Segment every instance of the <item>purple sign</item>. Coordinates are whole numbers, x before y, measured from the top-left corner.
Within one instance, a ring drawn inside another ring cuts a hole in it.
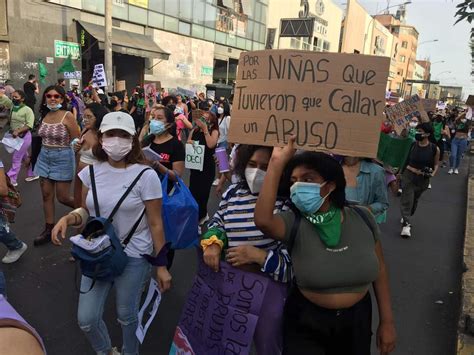
[[[181,318],[178,324],[169,355],[187,355],[238,354],[249,354],[254,333],[267,289],[270,280],[266,277],[258,274],[239,270],[224,262],[220,262],[220,270],[217,274],[204,264],[201,255],[199,259],[199,270],[184,306]]]

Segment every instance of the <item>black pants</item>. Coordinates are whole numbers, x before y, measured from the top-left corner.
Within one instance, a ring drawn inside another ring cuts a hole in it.
[[[436,142],[436,144],[440,151],[440,155],[439,160],[440,163],[443,162],[444,155],[445,149],[445,143],[442,138],[440,140]]]
[[[191,193],[195,199],[198,205],[199,209],[199,221],[207,215],[207,206],[209,198],[210,192],[215,176],[215,166],[213,161],[212,165],[208,164],[204,164],[203,171],[191,170],[190,179],[190,184],[189,188]]]
[[[334,310],[320,307],[307,300],[298,289],[294,287],[286,302],[284,314],[284,322],[283,355],[290,355],[304,354],[319,355],[370,355],[372,330],[371,331],[372,311],[371,297],[368,291],[364,298],[353,306],[347,309]]]
[[[401,216],[402,216],[405,224],[410,224],[410,217],[413,216],[417,208],[418,202],[421,196],[428,188],[430,181],[430,179],[415,174],[408,170],[405,170],[402,175],[402,179],[403,187],[400,203]]]

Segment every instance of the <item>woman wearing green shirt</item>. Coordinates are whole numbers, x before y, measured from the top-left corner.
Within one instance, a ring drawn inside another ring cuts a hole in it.
[[[19,137],[23,138],[23,144],[19,150],[15,150],[12,157],[12,165],[10,169],[7,173],[13,185],[17,187],[17,178],[23,162],[29,160],[29,154],[28,152],[32,142],[31,130],[33,129],[35,118],[32,109],[25,104],[25,93],[19,89],[13,92],[11,101],[12,105],[10,120],[10,131],[13,137]],[[35,176],[29,163],[26,181],[31,181],[35,179]]]

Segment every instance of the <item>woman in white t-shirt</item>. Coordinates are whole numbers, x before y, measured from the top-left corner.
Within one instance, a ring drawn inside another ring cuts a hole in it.
[[[150,169],[143,174],[126,198],[115,215],[112,223],[118,238],[122,241],[126,238],[134,224],[138,221],[144,208],[146,212],[125,249],[128,259],[125,271],[112,282],[96,281],[90,292],[79,295],[78,320],[80,328],[84,332],[95,352],[102,355],[114,354],[107,328],[102,318],[105,300],[113,285],[116,290],[117,318],[122,327],[123,339],[122,354],[138,354],[139,343],[135,334],[138,324],[138,312],[141,293],[149,279],[151,266],[141,255],[160,251],[165,243],[161,213],[162,197],[161,184],[156,172]],[[140,172],[147,167],[144,162],[133,119],[129,114],[120,111],[106,114],[101,123],[98,136],[100,142],[94,149],[94,154],[100,163],[94,164],[94,174],[97,192],[97,198],[101,216],[108,217],[118,201]],[[83,207],[75,210],[62,218],[54,228],[52,234],[53,243],[60,245],[60,235],[64,240],[67,226],[83,226],[89,215],[96,216],[92,194],[90,170],[86,168],[79,173],[79,177],[83,183]],[[171,277],[165,265],[156,268],[155,273],[161,292],[165,291],[171,286]],[[82,275],[81,290],[89,290],[93,280]]]
[[[228,135],[230,124],[230,118],[231,120],[230,111],[230,105],[226,102],[221,102],[217,109],[217,116],[219,131],[219,136],[216,148],[223,148],[228,149]],[[222,176],[222,173],[217,173],[217,177],[213,184],[214,186],[218,186],[220,180]]]

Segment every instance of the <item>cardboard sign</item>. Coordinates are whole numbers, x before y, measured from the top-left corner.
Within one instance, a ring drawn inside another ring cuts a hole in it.
[[[383,119],[383,111],[385,104],[385,92],[390,58],[352,54],[348,54],[285,50],[267,50],[242,53],[239,60],[237,82],[235,87],[233,109],[229,135],[229,141],[237,143],[273,146],[284,146],[291,135],[297,136],[296,145],[297,149],[326,151],[344,155],[367,157],[376,157],[380,125]]]
[[[103,64],[98,64],[94,66],[93,77],[92,76],[93,86],[96,87],[106,87],[107,85],[107,81],[104,66]]]
[[[386,117],[390,120],[393,125],[395,131],[399,134],[406,128],[408,127],[409,122],[413,116],[420,115],[423,123],[429,121],[427,114],[424,109],[420,99],[418,95],[415,95],[397,104],[390,107],[386,108]]]
[[[423,105],[424,111],[429,112],[435,112],[436,110],[437,100],[435,99],[422,99],[422,103]]]
[[[185,160],[185,168],[189,169],[202,171],[203,169],[205,146],[197,144],[192,144],[186,143]]]
[[[115,91],[122,91],[126,90],[126,81],[124,80],[118,80],[117,82],[116,80],[115,87]]]
[[[144,91],[147,105],[146,106],[146,112],[150,112],[152,107],[156,104],[156,92],[157,92],[155,83],[144,84]]]
[[[271,281],[268,277],[234,268],[224,262],[220,262],[220,269],[218,273],[214,272],[203,263],[201,256],[198,272],[185,304],[170,350],[169,355],[194,354],[218,355],[223,354],[250,354],[254,332],[259,318],[260,311],[267,304],[275,306],[274,313],[281,314],[283,310],[284,298],[280,304],[278,292],[268,292]],[[286,284],[280,284],[284,289]]]
[[[467,100],[466,103],[467,106],[474,106],[474,95],[469,95]]]

